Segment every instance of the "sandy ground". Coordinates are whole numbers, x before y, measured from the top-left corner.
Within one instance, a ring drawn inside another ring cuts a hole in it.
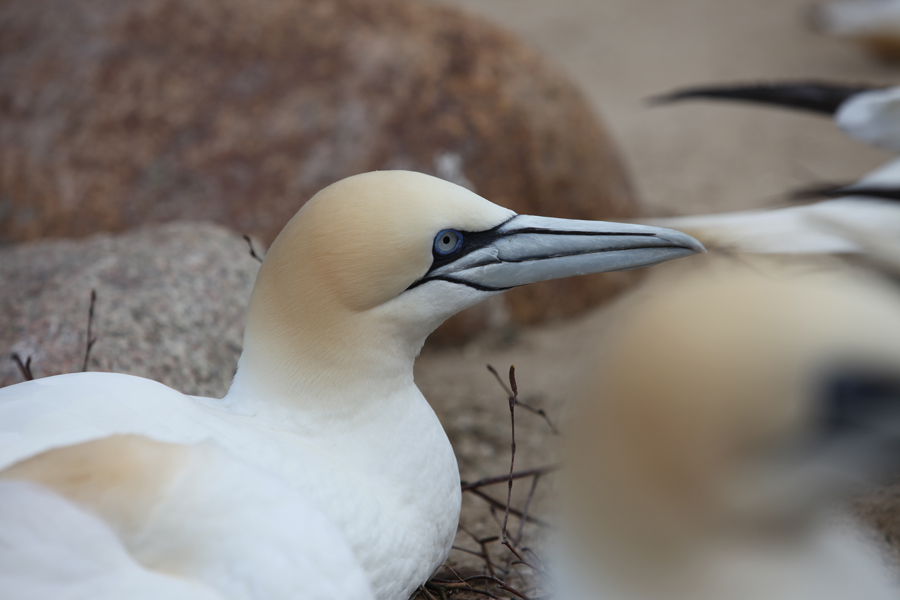
[[[808,27],[810,0],[445,0],[515,31],[576,81],[619,142],[649,214],[684,214],[782,204],[787,190],[822,181],[851,181],[890,158],[844,137],[827,119],[791,112],[726,105],[702,104],[650,109],[643,103],[647,97],[682,86],[708,82],[774,80],[791,78],[883,83],[900,81],[900,70],[874,61],[852,45],[818,35]],[[417,363],[417,379],[444,423],[458,452],[463,479],[470,480],[503,472],[509,465],[509,416],[505,396],[484,366],[489,363],[503,371],[515,363],[523,397],[546,408],[554,418],[564,419],[566,400],[572,396],[579,365],[605,324],[602,309],[575,321],[478,341],[461,350],[426,354]],[[528,468],[554,462],[556,437],[534,415],[520,414],[517,421],[519,449],[516,468]],[[478,499],[466,498],[462,523],[482,534],[496,533],[497,527]],[[469,548],[477,547],[462,534],[457,542]],[[498,497],[504,496],[504,485],[490,489]],[[522,496],[528,487],[527,481],[517,487]],[[546,510],[541,498],[535,510]]]

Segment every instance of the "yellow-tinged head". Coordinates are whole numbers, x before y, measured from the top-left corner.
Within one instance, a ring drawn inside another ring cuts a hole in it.
[[[260,271],[258,286],[267,286],[255,294],[255,301],[263,298],[284,303],[305,302],[316,296],[315,302],[324,301],[352,312],[369,310],[398,296],[431,267],[433,239],[443,229],[453,228],[463,231],[480,231],[489,229],[512,218],[515,213],[489,202],[464,188],[420,173],[383,171],[350,177],[325,188],[310,200],[285,227],[273,244]]]

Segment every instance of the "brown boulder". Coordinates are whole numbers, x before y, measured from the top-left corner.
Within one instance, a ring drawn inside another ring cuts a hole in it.
[[[509,33],[453,9],[412,1],[390,0],[6,0],[0,4],[0,242],[126,230],[145,223],[178,220],[211,220],[270,241],[299,206],[319,189],[346,176],[370,170],[399,168],[428,172],[460,183],[517,212],[576,218],[609,219],[637,216],[632,189],[613,146],[577,89]],[[609,278],[592,277],[528,288],[458,318],[454,327],[443,329],[443,340],[462,339],[491,322],[529,323],[575,313],[611,294]]]

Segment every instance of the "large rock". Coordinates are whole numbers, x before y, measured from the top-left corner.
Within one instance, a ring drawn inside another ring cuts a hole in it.
[[[91,351],[88,369],[128,373],[151,378],[190,394],[221,396],[228,390],[242,346],[244,315],[259,263],[248,255],[246,243],[237,235],[220,226],[210,224],[176,223],[140,229],[122,236],[100,234],[87,240],[55,240],[20,244],[0,251],[0,387],[24,380],[9,355],[16,351],[24,360],[29,356],[35,378],[80,371],[84,360],[91,290],[97,290],[92,335],[97,341]]]
[[[610,219],[637,216],[631,187],[613,146],[578,91],[563,77],[510,34],[456,10],[411,0],[7,0],[0,4],[0,243],[48,237],[75,237],[177,219],[212,220],[270,242],[290,216],[317,190],[348,175],[378,169],[410,169],[434,174],[467,186],[516,212],[576,218]],[[572,314],[610,295],[612,285],[601,276],[528,288],[461,317],[443,332],[444,339],[461,339],[491,323],[528,323]]]

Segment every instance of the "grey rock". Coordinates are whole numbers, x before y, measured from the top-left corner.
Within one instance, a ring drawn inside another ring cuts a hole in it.
[[[35,378],[80,371],[84,359],[91,290],[97,290],[92,335],[97,340],[91,352],[87,370],[127,373],[150,378],[189,394],[220,397],[226,392],[233,377],[242,344],[244,315],[259,263],[249,255],[246,242],[239,235],[215,224],[181,222],[144,228],[119,236],[101,234],[86,239],[31,242],[0,249],[0,387],[24,380],[10,356],[13,352],[30,359]]]

